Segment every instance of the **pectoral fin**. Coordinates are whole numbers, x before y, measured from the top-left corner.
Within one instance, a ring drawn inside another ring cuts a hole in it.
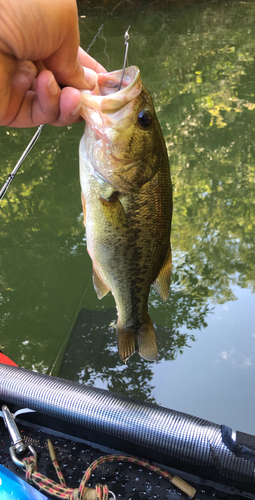
[[[166,301],[169,295],[170,279],[171,273],[172,259],[171,246],[169,242],[169,245],[167,253],[164,262],[156,279],[154,283],[154,286],[163,301]]]
[[[99,299],[103,298],[109,291],[110,290],[107,286],[99,276],[97,272],[93,266],[93,273],[92,278],[93,276],[93,282],[94,288],[96,292]]]
[[[112,227],[116,229],[120,229],[126,226],[127,222],[125,212],[122,204],[118,197],[118,193],[115,192],[107,199],[100,197],[101,206],[105,217],[107,221],[111,223]]]

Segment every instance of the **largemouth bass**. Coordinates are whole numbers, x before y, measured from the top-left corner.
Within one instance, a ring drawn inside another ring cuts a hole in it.
[[[156,337],[153,325],[148,313],[148,298],[152,282],[164,302],[168,299],[171,268],[171,255],[170,236],[172,209],[172,192],[168,157],[162,132],[154,108],[151,96],[142,83],[139,68],[132,66],[125,70],[125,74],[122,84],[123,88],[118,91],[122,70],[100,74],[98,78],[98,85],[93,92],[84,91],[82,95],[83,102],[81,113],[86,122],[85,131],[80,143],[80,177],[82,192],[82,200],[87,239],[87,249],[93,263],[93,284],[99,299],[111,291],[115,299],[118,317],[117,324],[117,339],[120,358],[125,361],[136,351],[146,360],[155,360],[158,354]]]

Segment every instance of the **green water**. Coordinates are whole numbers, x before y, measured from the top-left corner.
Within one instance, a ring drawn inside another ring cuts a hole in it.
[[[162,303],[152,288],[149,303],[150,314],[157,330],[159,357],[156,363],[147,362],[134,355],[126,366],[118,358],[115,329],[108,325],[116,318],[113,299],[109,296],[99,302],[92,286],[91,263],[86,250],[86,240],[81,211],[78,159],[78,146],[84,125],[80,124],[63,129],[46,126],[38,142],[22,167],[0,207],[0,348],[21,366],[44,373],[61,374],[67,377],[183,411],[254,434],[255,326],[255,145],[255,2],[226,2],[207,2],[184,7],[169,7],[164,11],[155,5],[136,12],[100,12],[80,19],[82,46],[88,47],[103,22],[103,33],[90,49],[90,54],[112,71],[122,66],[124,51],[124,32],[131,24],[129,62],[140,67],[143,80],[152,95],[168,148],[174,192],[174,206],[172,235],[173,265],[170,296],[166,304]],[[0,180],[1,186],[35,131],[2,128],[0,132]],[[86,320],[77,329],[78,337],[70,336],[79,313],[83,307]],[[69,363],[62,364],[66,354]]]

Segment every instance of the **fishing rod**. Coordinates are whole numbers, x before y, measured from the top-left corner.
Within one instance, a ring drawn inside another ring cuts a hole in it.
[[[7,190],[14,178],[20,167],[31,150],[39,137],[44,126],[45,125],[40,125],[26,148],[20,158],[12,171],[9,175],[7,179],[0,192],[0,200],[2,200]]]

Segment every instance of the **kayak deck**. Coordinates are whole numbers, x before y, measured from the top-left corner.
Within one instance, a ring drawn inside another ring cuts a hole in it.
[[[54,446],[60,466],[68,487],[77,488],[84,473],[92,462],[102,456],[111,453],[116,453],[116,450],[101,449],[96,445],[78,439],[68,435],[17,419],[18,428],[26,442],[34,447],[38,455],[38,467],[40,473],[55,481],[58,481],[55,471],[50,459],[46,440],[50,438]],[[178,490],[166,479],[134,463],[120,462],[113,462],[100,465],[91,476],[87,486],[94,488],[97,483],[107,484],[109,490],[113,491],[117,499],[136,500],[140,499],[151,500],[157,499],[168,500],[187,500],[188,496]],[[237,500],[245,498],[255,499],[255,493],[244,493],[227,486],[217,484],[211,481],[201,480],[197,477],[171,469],[167,469],[173,474],[177,474],[196,488],[197,492],[195,498],[202,500],[214,499],[225,500]],[[0,464],[24,480],[24,471],[12,462],[9,452],[10,441],[9,432],[0,418]],[[47,494],[47,498],[56,498]]]

